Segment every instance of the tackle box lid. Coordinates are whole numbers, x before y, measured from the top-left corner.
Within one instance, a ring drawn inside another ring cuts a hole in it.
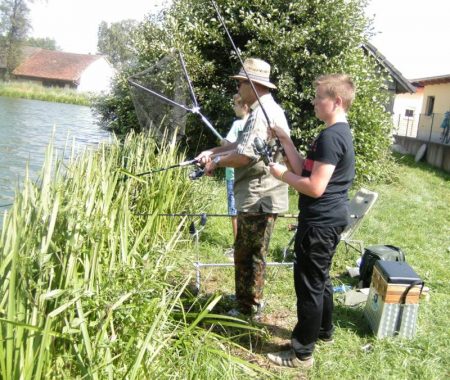
[[[405,262],[389,261],[379,260],[375,262],[375,266],[383,277],[388,283],[399,284],[410,284],[422,281],[415,271],[411,268],[411,266]]]

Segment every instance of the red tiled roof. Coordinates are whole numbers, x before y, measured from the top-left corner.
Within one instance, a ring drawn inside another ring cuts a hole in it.
[[[83,71],[92,63],[102,57],[101,56],[70,53],[42,49],[24,60],[13,72],[14,75],[47,79],[62,80],[76,82],[78,81]]]

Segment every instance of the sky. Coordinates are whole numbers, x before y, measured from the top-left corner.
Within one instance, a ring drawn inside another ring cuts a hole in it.
[[[34,37],[51,38],[56,40],[56,44],[64,51],[73,53],[96,54],[98,27],[102,20],[108,23],[115,22],[127,19],[143,20],[144,16],[160,9],[164,5],[170,2],[166,0],[53,0],[39,0],[29,5],[31,22],[33,30],[30,34]]]
[[[370,41],[407,79],[415,79],[433,76],[450,74],[450,29],[449,25],[450,1],[446,0],[371,0],[366,10],[367,15],[374,18],[374,30],[376,34]],[[91,54],[96,53],[98,27],[101,21],[112,22],[128,19],[142,20],[145,15],[154,12],[171,1],[167,0],[46,0],[30,5],[33,30],[32,36],[53,38],[61,49],[68,52]]]
[[[434,76],[450,74],[450,1],[446,0],[372,0],[365,12],[369,16],[375,15],[374,26],[378,34],[371,39],[371,43],[408,79],[416,79]]]

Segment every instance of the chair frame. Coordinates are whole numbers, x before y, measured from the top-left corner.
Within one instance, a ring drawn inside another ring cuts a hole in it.
[[[361,188],[354,196],[349,203],[350,223],[342,233],[341,235],[341,239],[344,243],[346,248],[346,253],[350,247],[362,255],[364,251],[364,242],[361,240],[352,239],[352,237],[362,222],[362,221],[374,205],[378,198],[378,193],[369,190],[364,188]],[[286,259],[293,246],[295,239],[295,232],[287,245],[283,250],[283,258]],[[292,229],[296,232],[297,228]]]

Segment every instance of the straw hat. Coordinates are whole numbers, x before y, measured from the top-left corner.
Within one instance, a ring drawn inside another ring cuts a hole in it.
[[[247,76],[244,71],[246,71],[251,81],[272,89],[276,89],[276,86],[270,82],[270,65],[266,62],[260,59],[254,58],[249,58],[244,61],[244,66],[237,75],[231,76],[232,79],[237,79],[248,80]]]

